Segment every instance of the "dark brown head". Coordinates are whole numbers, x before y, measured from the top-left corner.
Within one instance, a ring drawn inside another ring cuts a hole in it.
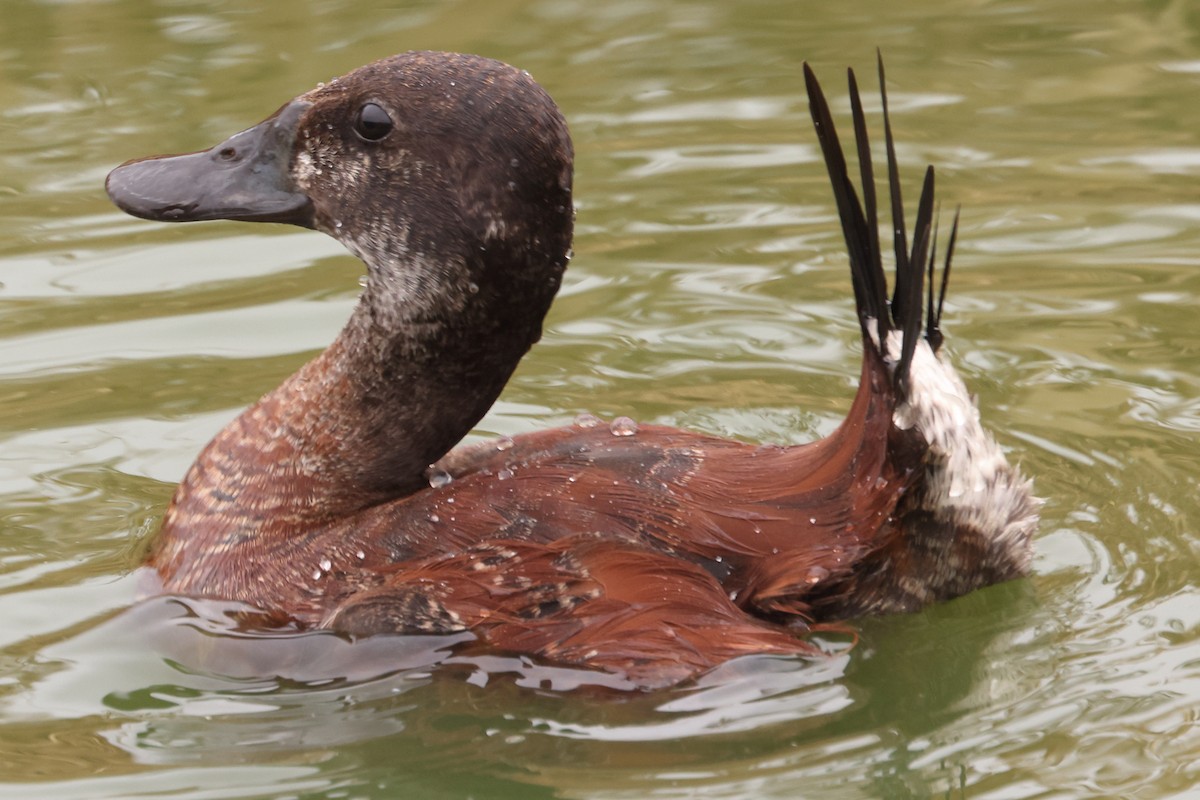
[[[377,301],[409,319],[460,313],[479,293],[520,307],[527,318],[546,311],[567,262],[572,229],[572,150],[566,126],[553,101],[527,73],[493,60],[461,54],[412,52],[375,62],[298,97],[263,122],[204,152],[131,161],[111,172],[105,185],[115,204],[134,216],[163,221],[224,219],[285,222],[319,230],[333,236],[368,263]]]
[[[341,335],[324,353],[223,432],[201,458],[234,463],[258,489],[307,525],[315,512],[394,497],[424,485],[426,467],[448,451],[486,413],[523,355],[538,338],[569,257],[572,228],[572,148],[564,120],[550,97],[527,73],[493,60],[461,54],[413,52],[372,63],[297,97],[261,123],[204,152],[131,161],[111,172],[105,186],[116,205],[136,216],[165,222],[222,219],[292,223],[330,234],[367,263],[368,279],[359,303]],[[264,415],[271,418],[269,430],[294,430],[293,455],[273,463],[241,452],[261,450]],[[205,476],[225,473],[196,467],[188,480],[192,517],[210,515],[211,497],[203,492]]]

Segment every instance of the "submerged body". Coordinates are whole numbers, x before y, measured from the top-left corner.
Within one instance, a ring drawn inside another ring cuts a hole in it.
[[[148,557],[162,592],[245,601],[277,621],[353,634],[473,631],[483,646],[617,672],[646,687],[677,683],[741,653],[814,653],[802,636],[811,624],[871,613],[910,611],[1026,572],[1039,503],[987,433],[963,384],[938,354],[940,305],[922,312],[924,268],[931,244],[932,170],[928,174],[909,251],[888,128],[889,178],[897,230],[897,294],[888,302],[879,251],[873,181],[864,168],[864,208],[849,180],[824,99],[808,68],[810,99],[847,238],[865,349],[861,384],[847,419],[828,439],[795,447],[749,444],[663,427],[581,417],[575,425],[450,450],[484,414],[539,331],[568,259],[572,226],[570,141],[557,108],[528,75],[485,58],[412,52],[369,65],[287,104],[267,121],[204,153],[131,162],[112,172],[107,188],[118,205],[137,216],[168,220],[225,218],[289,222],[333,234],[368,264],[367,287],[349,323],[331,347],[237,418],[208,445],[179,487]],[[869,152],[856,87],[851,83],[860,160]]]

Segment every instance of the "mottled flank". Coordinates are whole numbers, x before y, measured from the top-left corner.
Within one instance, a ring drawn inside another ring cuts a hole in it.
[[[572,149],[564,121],[549,96],[525,73],[486,58],[443,53],[408,53],[368,65],[291,101],[262,123],[203,153],[133,161],[112,172],[107,185],[115,202],[132,214],[171,222],[220,218],[294,223],[333,235],[367,264],[369,278],[347,326],[327,350],[233,421],[205,448],[177,490],[148,558],[163,592],[243,601],[265,610],[266,622],[332,629],[350,635],[473,632],[473,646],[606,670],[647,688],[677,684],[740,654],[818,654],[803,636],[816,623],[864,614],[913,610],[1027,572],[1039,501],[980,423],[978,412],[952,367],[939,355],[941,295],[923,294],[927,268],[932,281],[933,171],[928,170],[911,232],[899,207],[899,179],[884,98],[888,182],[897,233],[895,292],[884,278],[873,179],[852,183],[823,93],[806,66],[810,102],[846,238],[864,345],[861,383],[845,422],[827,439],[796,447],[748,444],[620,418],[607,423],[584,414],[571,426],[451,449],[484,415],[540,331],[568,261],[572,229]],[[865,116],[851,75],[851,103],[859,160],[869,160]]]

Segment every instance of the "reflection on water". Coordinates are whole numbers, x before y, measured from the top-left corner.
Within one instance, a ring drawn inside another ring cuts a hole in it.
[[[12,0],[0,31],[0,794],[46,797],[981,797],[1186,796],[1198,781],[1200,685],[1199,488],[1200,378],[1194,308],[1200,307],[1200,205],[1196,200],[1200,17],[1187,3],[888,4],[498,2],[55,2]],[[690,687],[649,695],[597,685],[603,678],[470,651],[468,640],[391,638],[351,643],[327,634],[240,635],[226,609],[159,599],[130,608],[138,553],[182,472],[212,432],[332,338],[353,303],[359,266],[318,235],[221,225],[157,226],[120,216],[99,189],[108,168],[131,156],[204,147],[263,117],[292,95],[371,59],[413,46],[483,52],[527,67],[563,105],[577,142],[578,255],[540,343],[479,432],[508,435],[569,420],[582,409],[763,441],[800,442],[828,432],[844,412],[858,374],[858,346],[841,241],[803,103],[799,63],[810,59],[833,89],[838,68],[870,66],[875,45],[885,53],[902,164],[936,163],[942,197],[963,205],[963,231],[947,316],[948,345],[996,433],[1048,500],[1033,579],[992,588],[914,616],[863,621],[855,648],[821,659],[745,658]]]
[[[459,653],[471,634],[435,637],[379,637],[352,643],[329,633],[239,634],[239,617],[249,610],[236,604],[190,603],[164,597],[144,602],[41,652],[56,667],[37,678],[3,710],[12,721],[73,717],[99,722],[92,733],[140,767],[211,763],[244,764],[271,762],[386,739],[401,752],[392,763],[427,768],[431,759],[446,766],[469,754],[487,764],[525,764],[559,785],[576,779],[559,761],[568,752],[571,764],[638,758],[661,769],[696,770],[747,736],[757,741],[754,758],[761,763],[788,757],[798,746],[837,762],[846,756],[834,742],[862,738],[862,729],[894,726],[909,735],[925,734],[955,709],[986,707],[1006,698],[989,682],[1005,680],[990,655],[1011,647],[1018,619],[1036,608],[1021,585],[1009,585],[943,609],[933,617],[911,618],[921,635],[879,625],[866,629],[858,648],[821,658],[747,657],[730,662],[688,688],[646,695],[596,673],[535,665],[523,658]],[[877,682],[890,683],[898,700],[885,709],[867,702]],[[954,659],[935,658],[927,642],[955,640]]]

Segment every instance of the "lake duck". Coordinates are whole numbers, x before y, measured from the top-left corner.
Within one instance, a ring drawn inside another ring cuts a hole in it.
[[[461,446],[536,340],[571,256],[573,152],[565,121],[553,101],[528,73],[487,58],[412,51],[370,64],[293,99],[261,123],[204,152],[133,160],[111,171],[105,186],[115,205],[135,216],[158,221],[235,220],[288,223],[328,233],[367,264],[365,288],[346,326],[328,348],[231,422],[205,447],[175,493],[147,557],[152,593],[240,601],[263,611],[259,625],[336,631],[345,635],[474,633],[468,648],[527,655],[544,662],[606,671],[645,689],[677,684],[739,655],[820,653],[806,632],[860,615],[911,611],[1028,572],[1039,501],[981,424],[975,403],[942,353],[940,323],[957,217],[935,294],[934,172],[927,168],[912,232],[907,234],[881,62],[879,68],[895,256],[895,289],[890,299],[882,262],[873,171],[863,109],[852,70],[849,90],[863,198],[851,179],[823,91],[807,64],[804,69],[811,110],[846,240],[863,346],[861,382],[846,418],[828,438],[798,446],[747,443],[661,426],[580,416],[573,425]]]

